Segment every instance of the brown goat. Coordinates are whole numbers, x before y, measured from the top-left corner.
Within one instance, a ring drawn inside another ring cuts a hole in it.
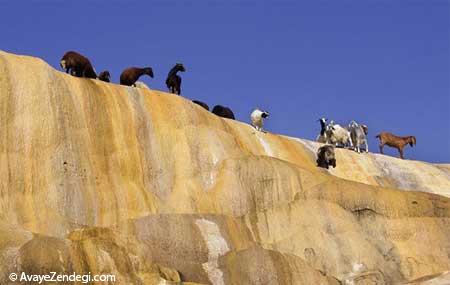
[[[379,147],[380,149],[380,153],[383,154],[383,149],[384,145],[387,145],[398,149],[400,156],[401,159],[404,159],[403,152],[404,147],[409,143],[412,148],[416,144],[416,140],[415,136],[411,136],[401,137],[395,135],[391,133],[386,132],[382,132],[376,136],[380,141]]]
[[[135,67],[131,67],[126,69],[121,73],[120,78],[120,83],[121,85],[134,86],[135,82],[139,79],[139,77],[145,74],[149,75],[152,79],[154,77],[152,67],[140,68]]]
[[[325,145],[321,147],[320,147],[317,152],[317,158],[316,162],[318,167],[329,169],[329,166],[333,166],[334,169],[336,167],[336,163],[335,152],[334,146],[330,145]]]
[[[110,75],[109,71],[105,70],[105,71],[100,72],[98,76],[98,79],[105,82],[110,82],[111,75]]]
[[[93,67],[88,58],[74,51],[69,51],[64,54],[60,61],[60,65],[66,72],[78,77],[93,78],[93,79],[97,78],[96,72]]]

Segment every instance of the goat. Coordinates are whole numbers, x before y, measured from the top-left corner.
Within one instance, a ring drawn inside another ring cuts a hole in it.
[[[328,169],[329,169],[330,164],[334,169],[336,166],[335,151],[334,146],[330,145],[325,145],[321,147],[320,147],[317,152],[317,158],[316,163],[317,161],[317,166],[320,167]]]
[[[416,140],[415,136],[412,136],[400,137],[388,132],[382,132],[376,136],[380,141],[379,147],[381,155],[382,153],[383,155],[383,149],[384,145],[387,145],[398,149],[400,156],[401,159],[404,159],[403,152],[404,147],[408,144],[412,147],[416,144]]]
[[[317,136],[316,141],[322,143],[326,143],[327,141],[326,130],[327,125],[326,124],[327,120],[326,118],[322,118],[318,120],[320,122],[321,128],[320,134]]]
[[[82,55],[74,51],[67,51],[63,56],[60,61],[60,66],[64,69],[66,73],[79,77],[91,78],[96,79],[97,77],[96,73],[89,59]]]
[[[100,72],[97,78],[98,79],[105,82],[110,82],[111,75],[110,75],[109,71],[105,70],[105,71]]]
[[[192,100],[192,102],[202,107],[208,111],[209,111],[209,107],[206,103],[196,100]]]
[[[251,121],[253,128],[254,126],[257,131],[263,131],[262,126],[263,128],[263,120],[267,118],[269,116],[269,112],[260,110],[261,109],[257,108],[251,113]]]
[[[135,86],[135,83],[140,77],[141,76],[145,74],[151,77],[152,78],[154,77],[152,68],[150,67],[141,68],[135,67],[129,67],[122,72],[120,76],[120,84],[122,85],[131,86]]]
[[[326,132],[327,143],[329,143],[335,145],[336,147],[340,144],[344,147],[345,147],[350,144],[350,147],[353,147],[352,140],[351,142],[350,135],[350,131],[345,128],[344,128],[337,124],[334,124],[334,121],[329,121],[331,122],[327,125]]]
[[[368,130],[367,126],[357,124],[355,121],[351,121],[348,127],[350,134],[351,141],[353,145],[353,148],[359,153],[361,152],[360,147],[360,145],[364,143],[365,145],[365,152],[368,152],[368,144],[366,134],[367,136]]]
[[[177,63],[169,72],[166,81],[166,85],[171,93],[173,93],[179,95],[181,94],[181,77],[176,73],[179,72],[185,72],[186,70],[182,63]]]
[[[235,118],[234,114],[230,108],[224,106],[218,105],[217,105],[213,108],[212,112],[218,116],[234,120]]]

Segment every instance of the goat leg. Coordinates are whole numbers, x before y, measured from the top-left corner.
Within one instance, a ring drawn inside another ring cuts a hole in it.
[[[399,148],[398,150],[399,150],[401,160],[402,159],[404,159],[403,152],[403,148]]]

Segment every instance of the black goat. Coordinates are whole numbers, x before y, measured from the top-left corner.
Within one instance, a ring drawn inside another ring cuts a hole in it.
[[[215,105],[212,111],[212,113],[213,113],[221,117],[227,118],[229,119],[233,119],[234,121],[235,117],[233,112],[230,108],[223,106],[219,105]]]
[[[177,63],[169,72],[166,80],[166,84],[170,92],[179,95],[181,94],[181,77],[176,73],[179,72],[185,72],[186,70],[182,63]]]
[[[192,102],[198,105],[199,105],[205,109],[209,111],[209,107],[206,103],[196,100],[192,100]]]

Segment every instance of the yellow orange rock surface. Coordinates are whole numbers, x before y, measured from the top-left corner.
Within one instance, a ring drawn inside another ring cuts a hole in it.
[[[40,59],[0,52],[0,284],[9,284],[8,276],[12,271],[43,275],[49,272],[91,274],[111,273],[117,277],[115,284],[258,284],[405,284],[409,282],[446,282],[450,266],[450,166],[394,158],[377,154],[360,154],[347,150],[337,150],[337,168],[328,171],[315,167],[315,151],[319,145],[314,142],[256,131],[247,124],[217,117],[182,97],[157,91],[116,85],[94,80],[77,78],[55,70]]]

